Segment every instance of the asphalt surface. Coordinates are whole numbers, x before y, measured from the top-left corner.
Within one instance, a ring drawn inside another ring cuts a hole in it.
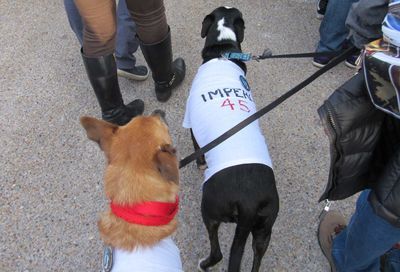
[[[98,214],[106,208],[102,179],[105,160],[97,145],[89,141],[79,123],[79,117],[85,115],[100,117],[100,110],[86,75],[80,56],[78,43],[68,24],[62,1],[11,1],[0,0],[0,172],[0,271],[100,271],[102,244],[97,229]],[[317,219],[323,205],[317,201],[325,187],[329,162],[328,140],[319,123],[317,109],[332,91],[348,79],[355,72],[340,64],[261,119],[260,123],[267,139],[274,167],[280,199],[280,212],[274,228],[270,245],[263,259],[261,271],[329,271],[327,262],[320,250],[316,238]],[[136,82],[120,78],[120,84],[125,102],[141,97],[146,103],[146,114],[158,108],[166,111],[173,138],[181,159],[192,152],[190,134],[181,126],[188,91],[196,70],[201,63],[200,53],[204,42],[200,36],[201,23],[204,16],[220,5],[235,6],[243,12],[246,25],[245,38],[242,47],[245,52],[260,53],[267,47],[275,53],[313,52],[318,39],[319,22],[315,17],[315,0],[191,1],[175,1],[166,1],[168,21],[171,27],[174,56],[183,56],[187,65],[187,77],[167,103],[156,102],[152,81]],[[181,170],[181,209],[179,214],[180,226],[174,238],[180,249],[185,271],[196,271],[197,261],[208,254],[209,246],[207,235],[200,216],[200,203],[202,174],[193,163]],[[308,59],[285,59],[248,63],[248,81],[259,109],[269,103],[317,70]],[[234,231],[234,225],[223,225],[220,230],[221,243],[224,259],[214,271],[226,271],[228,254]],[[347,216],[353,211],[354,198],[334,204],[334,208],[339,209]],[[252,259],[250,236],[242,263],[242,271],[250,271]],[[144,64],[143,56],[137,51],[138,63]]]

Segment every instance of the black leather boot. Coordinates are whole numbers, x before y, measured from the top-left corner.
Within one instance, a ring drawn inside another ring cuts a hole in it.
[[[172,89],[179,85],[184,80],[186,68],[184,60],[182,58],[178,58],[172,62],[173,57],[172,54],[170,30],[166,37],[160,42],[152,44],[145,44],[141,41],[140,44],[141,50],[149,67],[150,67],[155,84],[155,89],[157,100],[161,102],[166,102],[170,97],[172,93]]]
[[[130,121],[134,117],[143,113],[144,109],[144,102],[139,99],[133,101],[127,105],[124,105],[118,82],[117,71],[115,60],[113,54],[95,58],[90,58],[84,55],[84,54],[81,48],[81,53],[87,74],[102,111],[102,119],[109,122],[119,125],[124,125]]]

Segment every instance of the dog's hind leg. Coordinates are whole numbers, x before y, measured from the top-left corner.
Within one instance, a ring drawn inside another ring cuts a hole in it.
[[[205,259],[200,262],[199,266],[202,270],[203,271],[207,271],[207,268],[213,266],[219,262],[222,258],[223,257],[221,251],[218,236],[218,231],[220,224],[220,222],[211,219],[206,216],[203,216],[203,220],[208,232],[210,244],[210,253],[209,257]]]
[[[257,226],[253,228],[252,233],[253,239],[252,243],[253,253],[254,254],[253,259],[253,264],[251,272],[258,272],[261,264],[261,261],[268,247],[270,241],[272,229],[272,224],[268,223],[261,227]]]
[[[276,193],[268,205],[258,211],[259,216],[256,223],[253,227],[251,232],[253,237],[252,245],[253,251],[253,264],[251,272],[258,272],[261,264],[261,261],[268,247],[270,240],[273,226],[277,217],[279,209],[279,204],[278,195]]]

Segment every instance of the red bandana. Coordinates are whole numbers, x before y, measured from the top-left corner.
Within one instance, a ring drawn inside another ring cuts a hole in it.
[[[124,206],[112,203],[110,204],[112,212],[117,216],[130,223],[149,226],[159,226],[168,224],[175,216],[178,210],[179,202],[178,196],[177,195],[175,203],[155,202],[143,202],[143,203]]]

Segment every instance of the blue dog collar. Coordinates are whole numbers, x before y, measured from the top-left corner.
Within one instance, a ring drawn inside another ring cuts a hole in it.
[[[254,55],[254,57],[251,53],[231,52],[227,52],[222,54],[221,56],[226,59],[231,60],[237,60],[245,62],[246,61],[254,60],[258,61],[264,59],[272,57],[272,51],[269,49],[265,49],[262,55]]]
[[[253,58],[251,53],[246,53],[232,52],[222,53],[222,57],[229,60],[233,60],[248,61],[253,59]]]

